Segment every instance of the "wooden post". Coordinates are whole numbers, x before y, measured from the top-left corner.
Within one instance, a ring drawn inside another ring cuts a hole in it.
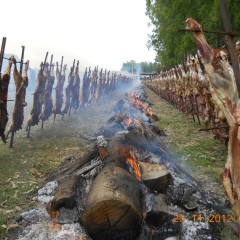
[[[48,52],[46,52],[44,63],[43,68],[44,70],[47,60],[48,56]]]
[[[60,68],[60,75],[61,75],[63,63],[63,56],[62,56]]]
[[[22,52],[21,57],[20,68],[20,72],[19,70],[20,75],[22,75],[22,71],[23,67],[24,56],[25,46],[22,46]]]
[[[233,69],[237,87],[239,95],[240,95],[240,71],[238,61],[238,59],[234,43],[232,37],[233,36],[227,35],[225,37],[225,42],[230,55],[230,57],[232,64]],[[222,16],[224,27],[226,32],[232,32],[232,29],[229,15],[225,0],[221,0],[220,3],[221,14]]]
[[[14,136],[14,132],[12,132],[11,135],[10,143],[9,148],[12,148],[13,146]]]
[[[2,42],[0,56],[0,74],[1,76],[2,64],[4,55],[6,42],[6,37],[3,37]]]

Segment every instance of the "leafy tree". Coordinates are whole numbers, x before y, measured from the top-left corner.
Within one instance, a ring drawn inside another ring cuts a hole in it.
[[[127,63],[123,63],[121,70],[124,71],[126,71],[130,73],[156,73],[160,71],[160,67],[159,63],[155,62],[154,63],[150,62],[143,62],[137,63],[136,61],[132,60],[130,61],[125,62]]]
[[[200,23],[204,29],[224,31],[222,20],[220,13],[220,0],[214,0],[209,1],[203,0],[146,0],[146,13],[149,17],[153,26],[153,31],[149,38],[148,45],[153,47],[156,52],[156,60],[161,63],[161,68],[170,67],[178,63],[183,61],[183,56],[188,53],[193,54],[197,51],[191,34],[177,31],[180,29],[185,27],[185,20],[190,17],[192,17]],[[227,0],[228,7],[232,23],[233,31],[239,30],[240,14],[240,1],[236,0]],[[221,47],[224,43],[224,35],[208,34],[206,36],[209,43],[214,47]]]

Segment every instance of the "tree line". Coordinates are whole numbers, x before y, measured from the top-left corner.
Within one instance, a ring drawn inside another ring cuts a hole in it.
[[[146,0],[146,14],[150,19],[153,29],[152,33],[149,37],[148,46],[153,48],[156,52],[156,62],[160,63],[161,68],[169,68],[180,62],[183,62],[183,58],[188,54],[192,54],[196,53],[196,47],[190,33],[179,32],[179,29],[186,27],[185,20],[190,17],[195,19],[202,24],[203,29],[218,31],[224,31],[223,23],[220,12],[220,0],[213,0],[209,1],[201,0]],[[231,21],[233,31],[235,32],[239,31],[240,15],[240,0],[226,0],[227,5]],[[224,46],[224,35],[214,34],[211,33],[206,36],[209,43],[216,48],[220,48]],[[235,39],[236,42],[239,39]]]
[[[125,62],[124,62],[122,66],[121,71],[125,71],[129,73],[135,73],[133,74],[140,73],[138,74],[145,73],[159,73],[160,69],[160,67],[159,63],[155,62],[146,62],[148,61],[138,63],[134,60],[129,61]]]

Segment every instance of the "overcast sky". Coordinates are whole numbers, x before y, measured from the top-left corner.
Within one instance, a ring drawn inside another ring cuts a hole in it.
[[[155,55],[153,51],[149,51],[146,46],[147,40],[151,30],[148,26],[149,19],[145,14],[145,0],[20,0],[6,0],[1,2],[1,37],[7,37],[5,53],[16,53],[20,58],[21,50],[21,46],[25,45],[25,60],[29,58],[31,67],[38,67],[43,60],[47,51],[54,56],[54,61],[60,61],[62,56],[64,56],[65,63],[71,64],[74,58],[80,60],[80,70],[88,66],[100,65],[98,66],[112,70],[120,70],[122,63],[129,60],[144,61],[153,61]]]

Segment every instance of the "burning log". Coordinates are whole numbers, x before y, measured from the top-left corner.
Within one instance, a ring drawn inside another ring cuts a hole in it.
[[[91,236],[95,239],[119,239],[120,235],[124,239],[135,239],[139,233],[142,217],[142,196],[141,187],[137,179],[125,170],[113,164],[110,164],[105,167],[95,179],[92,185],[88,196],[83,214],[81,218],[81,221]]]
[[[0,135],[4,143],[6,143],[5,130],[8,120],[7,103],[8,93],[8,89],[10,78],[10,74],[14,56],[11,56],[11,59],[10,57],[8,65],[7,67],[0,79]]]

